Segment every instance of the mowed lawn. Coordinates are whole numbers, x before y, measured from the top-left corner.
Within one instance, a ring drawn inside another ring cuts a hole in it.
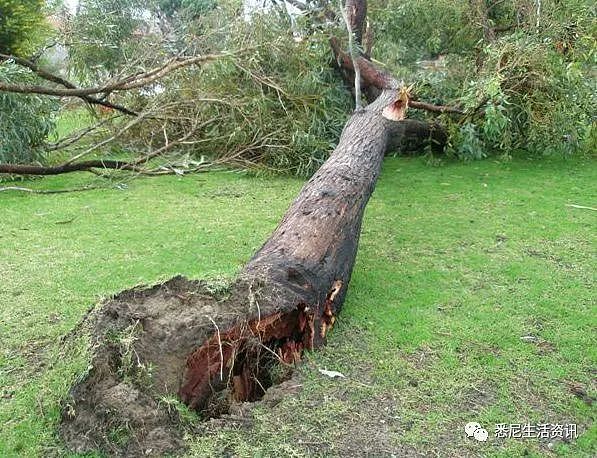
[[[367,208],[358,256],[345,306],[326,349],[307,355],[294,380],[301,390],[279,402],[257,406],[248,422],[211,422],[189,437],[190,456],[398,456],[565,456],[595,456],[597,435],[594,424],[597,368],[595,283],[597,211],[569,206],[597,207],[597,164],[592,159],[449,162],[435,168],[419,158],[387,158],[377,188]],[[196,176],[141,178],[113,188],[65,194],[37,195],[14,192],[0,192],[0,457],[68,455],[56,434],[62,399],[75,379],[88,366],[88,342],[75,331],[86,313],[100,298],[139,284],[151,284],[181,273],[191,278],[230,279],[267,238],[302,185],[301,180],[281,177],[255,177],[232,172],[216,172]],[[494,427],[498,424],[576,423],[577,440],[495,438]],[[26,182],[26,186],[47,189],[79,186],[97,178],[81,174]],[[485,444],[465,437],[464,424],[476,420],[490,432]],[[318,373],[319,367],[342,372],[347,378],[333,380]]]

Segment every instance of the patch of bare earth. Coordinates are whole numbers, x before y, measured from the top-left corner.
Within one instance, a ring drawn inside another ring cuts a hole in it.
[[[88,318],[92,321],[91,337],[94,348],[92,360],[87,373],[72,389],[64,404],[60,434],[67,446],[75,452],[85,452],[98,449],[111,455],[134,456],[160,455],[184,451],[183,430],[177,409],[172,409],[164,399],[176,397],[183,384],[188,356],[208,339],[220,334],[215,322],[225,329],[233,328],[237,319],[247,315],[246,286],[241,282],[236,282],[224,301],[204,283],[189,281],[180,276],[167,282],[147,289],[137,288],[122,293],[109,300]],[[206,417],[229,413],[231,401],[228,388],[220,379],[227,380],[222,371],[236,371],[236,365],[223,366],[218,360],[214,369],[221,377],[209,381],[211,393],[200,407]],[[254,396],[258,399],[273,382],[262,366],[262,373],[255,375],[257,386]]]

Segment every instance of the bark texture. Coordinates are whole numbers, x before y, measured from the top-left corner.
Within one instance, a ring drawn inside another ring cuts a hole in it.
[[[303,188],[270,238],[244,268],[241,277],[247,284],[260,285],[259,306],[240,319],[240,325],[210,339],[189,357],[183,385],[180,391],[181,398],[192,407],[202,407],[222,371],[233,374],[232,385],[237,399],[250,400],[255,387],[247,373],[252,357],[247,353],[246,342],[252,338],[257,338],[261,344],[276,352],[284,362],[291,363],[299,359],[303,349],[313,349],[323,344],[327,333],[333,325],[344,299],[355,260],[364,209],[374,189],[387,148],[405,133],[398,126],[401,122],[389,121],[382,116],[382,109],[392,103],[397,95],[395,90],[387,90],[373,103],[363,110],[355,112],[347,123],[335,151]]]
[[[393,79],[386,75],[386,84],[379,83],[375,100],[365,108],[356,110],[347,122],[337,146],[329,158],[304,186],[271,236],[246,265],[225,299],[211,297],[204,286],[177,279],[147,290],[132,290],[116,297],[101,310],[94,333],[95,341],[102,342],[85,379],[73,388],[70,403],[63,413],[62,435],[74,449],[83,451],[106,443],[105,432],[115,427],[108,419],[113,411],[127,425],[134,425],[134,434],[124,450],[129,455],[154,450],[172,452],[183,441],[175,426],[167,421],[158,397],[177,391],[183,402],[210,415],[217,400],[250,401],[260,398],[274,381],[267,369],[269,363],[288,365],[300,360],[303,350],[316,348],[324,344],[344,301],[356,257],[364,210],[374,190],[386,152],[412,138],[440,136],[441,130],[417,121],[390,120],[389,111],[404,116],[407,100]],[[135,335],[132,349],[106,340],[108,335]],[[365,59],[365,75],[384,75]],[[139,363],[132,366],[121,355],[133,353]],[[151,367],[151,385],[137,383],[146,376],[147,367]],[[363,0],[354,0],[352,11],[356,13]],[[362,19],[352,23],[356,30],[362,30]]]

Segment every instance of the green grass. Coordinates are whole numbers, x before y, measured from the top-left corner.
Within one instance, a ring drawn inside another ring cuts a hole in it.
[[[50,141],[57,141],[83,129],[88,127],[94,123],[95,119],[91,112],[86,107],[79,107],[72,109],[62,109],[57,117],[56,124],[54,130],[50,136]]]
[[[344,310],[325,350],[308,355],[299,372],[302,391],[270,408],[256,407],[251,425],[210,427],[206,434],[189,438],[193,456],[305,456],[415,455],[432,456],[595,456],[595,409],[570,393],[569,383],[581,384],[594,397],[596,368],[595,243],[596,211],[567,207],[571,204],[597,206],[596,165],[591,159],[461,163],[430,167],[421,159],[388,159],[366,213],[358,257]],[[180,273],[193,278],[232,277],[269,235],[300,188],[300,180],[276,177],[252,177],[228,171],[195,176],[136,179],[124,187],[54,195],[0,193],[0,451],[0,457],[65,455],[56,434],[61,400],[74,380],[88,365],[86,343],[81,339],[65,344],[62,340],[100,298],[141,283],[154,283]],[[575,442],[546,444],[533,439],[499,440],[492,436],[495,423],[577,423],[580,434]],[[75,187],[91,180],[83,174],[33,181],[27,186],[49,188]],[[478,421],[490,431],[490,440],[484,444],[467,439],[462,428],[467,421]],[[348,379],[326,379],[316,368],[340,370]],[[534,335],[532,343],[520,338]]]

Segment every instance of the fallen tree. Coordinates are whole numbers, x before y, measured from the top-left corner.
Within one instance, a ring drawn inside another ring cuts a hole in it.
[[[126,424],[131,436],[124,449],[127,454],[141,454],[150,449],[159,453],[172,452],[183,444],[176,422],[159,401],[160,397],[177,393],[185,403],[209,416],[225,412],[221,402],[240,402],[258,400],[274,381],[268,370],[272,363],[289,365],[299,360],[303,350],[322,346],[344,301],[355,259],[364,209],[375,186],[386,150],[402,132],[399,121],[387,119],[388,107],[398,117],[403,116],[407,99],[396,90],[387,90],[374,102],[351,117],[333,154],[314,176],[307,182],[271,237],[248,263],[224,300],[214,297],[205,285],[178,279],[148,290],[134,290],[118,296],[99,310],[93,334],[99,345],[94,355],[90,371],[73,389],[63,414],[62,437],[76,452],[97,448],[114,453],[124,451],[108,440],[110,430]]]
[[[363,213],[378,178],[382,161],[394,130],[393,121],[388,120],[382,113],[388,106],[398,112],[405,102],[399,98],[399,107],[394,107],[398,92],[390,89],[365,109],[354,113],[345,128],[338,145],[331,156],[303,188],[270,238],[248,263],[241,273],[244,282],[258,284],[263,291],[258,310],[251,310],[248,316],[242,317],[241,325],[227,331],[225,336],[209,340],[189,357],[184,383],[180,391],[181,398],[192,407],[202,408],[210,389],[210,384],[222,364],[228,368],[233,355],[247,350],[243,348],[248,337],[257,336],[260,342],[279,353],[282,361],[291,363],[299,359],[303,349],[314,349],[322,344],[343,302],[356,254]],[[234,385],[237,400],[254,399],[257,386],[245,374],[249,368],[242,367],[242,383]],[[223,345],[227,350],[223,357],[218,353]],[[403,116],[403,111],[396,116]]]
[[[270,370],[272,365],[290,366],[300,360],[303,352],[323,345],[343,304],[355,260],[364,210],[376,184],[384,156],[389,148],[401,143],[409,131],[434,133],[432,126],[404,121],[409,102],[408,91],[388,77],[389,84],[377,88],[381,91],[371,104],[355,111],[347,122],[337,146],[329,158],[304,186],[272,235],[242,270],[236,282],[223,294],[214,294],[207,284],[178,278],[149,289],[136,289],[121,294],[106,303],[96,316],[93,334],[98,343],[89,372],[72,390],[63,414],[62,437],[76,452],[98,447],[106,451],[130,455],[173,452],[184,445],[175,415],[160,400],[175,393],[190,407],[209,417],[226,412],[228,403],[258,400],[276,380]],[[108,438],[115,428],[126,428],[128,436],[124,444],[116,444]],[[362,23],[352,20],[352,27],[362,27]]]
[[[277,132],[254,132],[254,136],[236,146],[216,143],[217,137],[228,139],[227,135],[213,135],[214,130],[221,129],[220,118],[224,109],[246,119],[247,113],[237,107],[234,96],[223,99],[204,95],[161,103],[155,101],[139,111],[108,101],[109,95],[129,93],[133,99],[140,89],[162,81],[164,77],[192,67],[209,67],[209,63],[217,61],[233,63],[266,89],[278,91],[285,98],[285,90],[262,75],[256,75],[239,61],[247,52],[246,48],[234,53],[224,51],[192,57],[173,57],[162,64],[146,71],[99,84],[93,87],[80,88],[70,81],[43,68],[38,62],[0,53],[0,62],[26,69],[48,83],[44,86],[0,82],[0,92],[15,92],[19,94],[34,94],[47,97],[79,98],[92,106],[99,106],[108,110],[102,113],[120,113],[105,120],[102,115],[96,124],[82,129],[54,144],[43,145],[42,149],[50,163],[50,152],[61,158],[63,162],[49,165],[37,163],[0,163],[0,175],[53,175],[83,171],[95,173],[111,170],[128,171],[137,174],[187,173],[197,171],[196,167],[186,167],[185,153],[190,153],[189,145],[213,144],[212,150],[227,150],[221,157],[208,157],[212,166],[228,165],[245,167],[259,165],[259,157],[271,145],[270,151],[290,150],[295,144],[276,140]],[[446,137],[438,126],[409,119],[407,141],[396,144],[394,149],[407,153],[420,152],[431,136],[441,150]],[[371,83],[368,70],[374,68],[368,59],[359,56],[359,64],[363,69],[362,82],[369,88],[365,95],[370,96],[373,87],[379,95],[380,82]],[[118,147],[140,156],[139,160],[126,161],[103,156],[108,148]],[[423,110],[439,112],[446,108],[424,103]],[[337,45],[335,49],[339,62],[349,57]],[[224,108],[213,117],[208,115],[209,106]],[[168,142],[175,136],[185,138],[181,141]],[[93,152],[93,160],[82,160]],[[209,166],[207,162],[201,164],[201,171]],[[145,159],[149,156],[156,159],[150,163]],[[126,140],[131,146],[119,145]],[[312,157],[318,157],[318,152],[311,152]],[[411,106],[418,103],[411,100]],[[84,148],[83,154],[77,151]],[[244,121],[250,123],[250,118]]]

